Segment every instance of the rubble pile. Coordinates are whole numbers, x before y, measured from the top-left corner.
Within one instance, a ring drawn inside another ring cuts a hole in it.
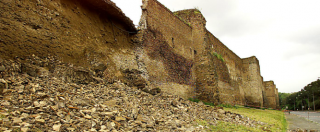
[[[214,125],[219,121],[231,122],[237,124],[245,125],[249,127],[258,127],[262,123],[250,119],[241,115],[225,111],[221,108],[213,107],[183,99],[178,96],[170,95],[166,93],[158,91],[152,94],[145,91],[134,86],[131,87],[119,81],[111,82],[104,82],[102,78],[95,76],[94,70],[87,69],[76,67],[70,64],[64,64],[52,57],[44,58],[40,58],[33,56],[32,59],[17,59],[16,61],[8,60],[0,60],[0,100],[0,131],[8,132],[13,131],[88,131],[92,132],[99,131],[99,132],[108,131],[204,131],[207,126],[202,126],[197,124],[197,120],[206,120],[210,125]]]

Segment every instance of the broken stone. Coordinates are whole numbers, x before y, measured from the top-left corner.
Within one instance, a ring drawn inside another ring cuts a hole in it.
[[[100,113],[100,115],[112,117],[110,116],[113,116],[113,112],[104,112]]]
[[[18,89],[18,92],[19,94],[23,93],[24,87],[26,86],[23,85],[19,85],[21,86],[16,86],[15,89]]]
[[[110,101],[106,101],[104,104],[108,106],[113,107],[116,105],[117,101],[118,100],[108,100]]]
[[[115,119],[117,122],[124,121],[126,121],[126,118],[117,116]]]
[[[245,118],[241,119],[242,116],[228,112],[227,117],[224,110],[216,108],[204,106],[198,106],[202,103],[196,103],[185,100],[177,96],[171,95],[156,89],[155,86],[148,85],[143,88],[146,92],[136,87],[135,81],[139,81],[140,72],[132,71],[128,77],[134,77],[135,79],[127,85],[120,81],[111,84],[94,82],[85,84],[81,83],[75,83],[71,80],[75,80],[82,82],[86,82],[85,78],[79,77],[76,79],[72,79],[73,76],[92,75],[88,69],[85,74],[74,75],[68,73],[73,73],[74,66],[56,66],[60,65],[56,63],[54,67],[62,68],[58,72],[53,69],[49,72],[47,77],[39,77],[43,73],[36,72],[37,78],[17,72],[6,76],[16,75],[8,78],[5,83],[10,84],[10,88],[5,88],[7,92],[5,94],[4,99],[0,101],[1,107],[0,115],[4,117],[0,121],[0,125],[8,127],[4,130],[0,129],[2,131],[11,130],[14,128],[30,128],[25,131],[31,131],[36,128],[42,131],[110,131],[116,130],[122,131],[203,131],[208,126],[193,126],[196,120],[205,120],[210,125],[216,125],[216,120],[239,124],[243,124],[249,127],[259,126],[262,123]],[[36,65],[40,59],[39,58],[31,65]],[[128,86],[133,85],[133,87]]]
[[[20,129],[22,130],[20,131],[24,132],[28,132],[29,128],[28,127],[24,127]]]
[[[225,111],[221,109],[218,109],[218,112],[221,114],[225,114]]]
[[[43,119],[35,119],[35,123],[44,124],[45,122],[45,120]]]
[[[53,125],[53,129],[54,131],[58,131],[59,132],[60,130],[61,124],[55,124],[57,125]]]
[[[84,117],[84,118],[89,119],[93,118],[92,117],[92,116],[87,115],[85,116]]]
[[[1,105],[6,106],[10,106],[10,102],[6,101],[5,101],[1,103]]]
[[[67,130],[72,131],[76,130],[74,129],[76,128],[67,128]]]
[[[0,66],[0,72],[1,72],[5,71],[5,67],[4,66]]]
[[[24,127],[30,127],[31,125],[29,123],[23,122],[19,124],[21,125],[19,126]]]
[[[40,108],[40,103],[38,101],[34,101],[33,103],[34,107],[38,108],[39,106]]]
[[[4,92],[3,93],[4,89],[7,89],[8,88],[8,84],[7,83],[4,79],[0,79],[0,94],[1,96]]]
[[[171,104],[175,107],[178,107],[178,102],[175,100],[173,100]]]
[[[13,122],[11,123],[16,124],[21,123],[23,121],[19,118],[15,117],[14,119],[13,117]]]

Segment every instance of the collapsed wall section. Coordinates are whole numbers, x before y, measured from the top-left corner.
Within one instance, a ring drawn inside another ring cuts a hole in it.
[[[7,0],[0,2],[1,11],[0,16],[0,34],[1,38],[0,43],[0,58],[10,58],[29,56],[33,54],[40,57],[51,56],[58,56],[64,62],[85,67],[97,71],[105,72],[106,79],[117,80],[121,75],[121,69],[134,69],[138,67],[135,61],[134,48],[133,44],[131,40],[133,36],[127,32],[137,32],[131,20],[124,15],[120,9],[115,6],[110,0],[62,0],[56,1],[48,0],[34,1]]]
[[[142,59],[146,68],[148,72],[148,79],[152,85],[158,87],[164,91],[177,95],[179,95],[184,98],[192,97],[195,90],[194,83],[194,77],[193,62],[194,52],[192,49],[192,28],[174,15],[174,14],[163,5],[156,0],[143,0],[142,10],[143,10],[139,28],[142,29],[143,34],[142,37],[142,43],[141,47],[143,52]]]
[[[254,56],[252,57],[242,59],[243,63],[243,88],[246,102],[246,105],[251,105],[256,106],[263,107],[263,95],[262,91],[263,87],[263,83],[262,78],[260,72],[260,68],[258,59]]]

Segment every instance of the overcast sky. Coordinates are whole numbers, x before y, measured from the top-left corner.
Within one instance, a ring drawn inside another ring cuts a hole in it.
[[[296,92],[311,82],[317,80],[320,75],[320,0],[231,0],[157,0],[173,11],[195,8],[199,9],[205,17],[207,21],[207,28],[211,33],[217,37],[230,49],[236,53],[239,57],[244,58],[252,56],[256,56],[260,60],[261,74],[264,78],[264,81],[273,80],[280,92]],[[142,0],[112,0],[137,25],[141,15],[141,8]]]

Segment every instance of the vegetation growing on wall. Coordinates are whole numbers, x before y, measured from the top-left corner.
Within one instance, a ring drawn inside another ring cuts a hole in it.
[[[212,52],[212,55],[216,56],[218,59],[224,62],[225,62],[225,59],[224,61],[223,56],[215,52]]]
[[[179,16],[178,15],[179,13],[178,12],[174,12],[173,14],[182,21],[186,24],[191,27],[191,24],[188,22],[187,22],[184,20]]]

